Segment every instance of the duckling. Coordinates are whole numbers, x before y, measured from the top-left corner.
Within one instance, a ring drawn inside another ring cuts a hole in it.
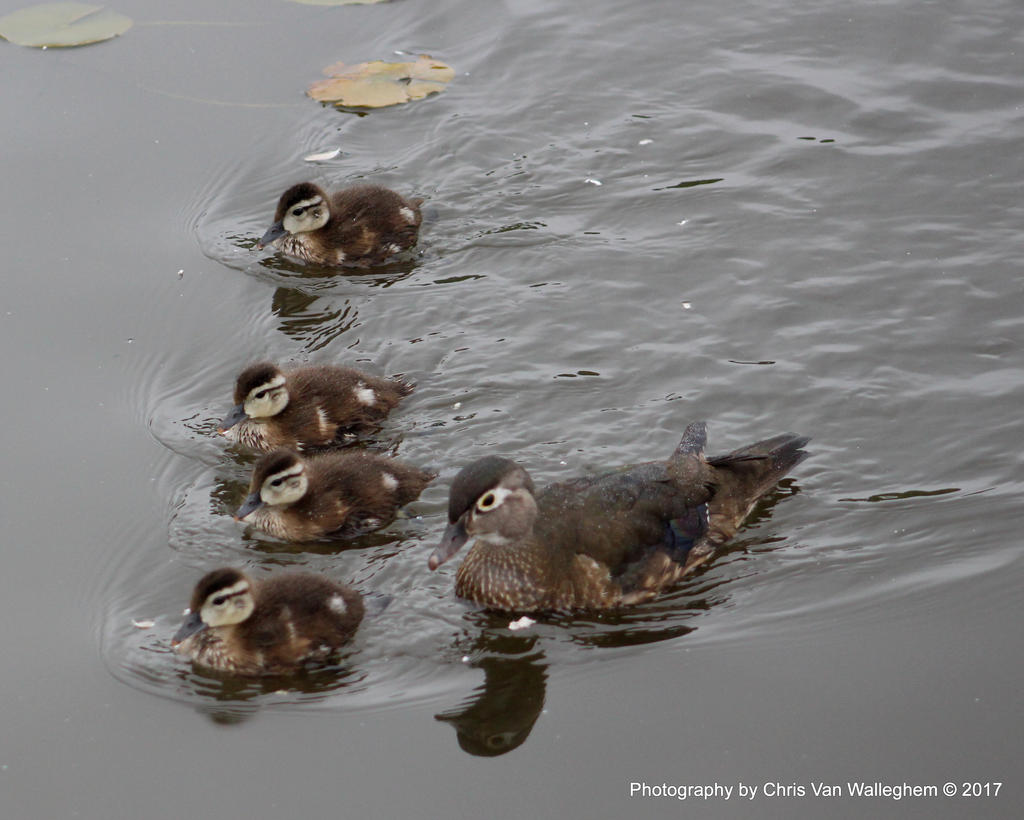
[[[387,526],[395,519],[399,508],[415,500],[436,475],[391,458],[363,451],[330,452],[304,457],[282,448],[262,457],[254,466],[249,495],[234,517],[276,537],[292,541],[310,541],[329,536],[350,537]]]
[[[176,651],[200,665],[218,671],[243,675],[284,674],[296,671],[306,662],[330,660],[355,632],[364,616],[364,606],[360,592],[312,573],[281,573],[256,582],[237,568],[221,568],[209,572],[197,584],[192,595],[189,614],[171,641]]]
[[[380,264],[389,257],[415,245],[422,219],[420,211],[421,199],[408,199],[389,189],[376,185],[360,185],[349,187],[328,195],[313,183],[305,182],[290,187],[280,197],[272,225],[257,243],[259,250],[274,243],[284,253],[301,261],[328,266],[365,267]]]
[[[304,366],[285,371],[270,362],[259,362],[246,367],[237,378],[234,394],[235,406],[217,427],[219,433],[256,451],[266,452],[278,447],[290,447],[298,450],[340,444],[345,437],[374,429],[402,399],[413,391],[413,385],[399,379],[378,378],[350,368],[328,365]]]
[[[488,456],[463,468],[451,484],[447,531],[427,563],[432,571],[452,557],[471,536],[477,539],[456,573],[456,594],[494,610],[517,612],[610,608],[646,601],[712,557],[717,547],[733,536],[758,499],[808,454],[800,448],[810,439],[786,433],[709,460],[703,455],[707,426],[700,422],[688,426],[676,450],[666,461],[656,461],[550,485],[538,494],[527,471],[510,459]]]

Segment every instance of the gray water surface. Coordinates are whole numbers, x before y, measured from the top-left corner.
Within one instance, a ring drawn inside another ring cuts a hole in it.
[[[4,817],[866,817],[1018,817],[1024,811],[1021,602],[1024,287],[1020,274],[1024,11],[1016,2],[814,3],[404,0],[365,7],[319,8],[284,2],[161,5],[129,0],[114,6],[137,22],[122,38],[86,48],[42,51],[2,44],[7,301],[3,313],[3,555],[0,789]],[[618,614],[546,618],[524,633],[453,598],[454,561],[432,574],[425,563],[444,526],[448,483],[462,465],[489,453],[516,457],[540,483],[671,453],[688,421],[707,418],[712,454],[788,430],[813,437],[812,454],[768,500],[721,558],[655,602]],[[214,434],[241,366],[263,356],[285,362],[338,362],[410,378],[419,386],[370,444],[442,475],[393,527],[359,541],[300,549],[250,534],[230,519],[252,464]],[[302,682],[230,682],[203,676],[171,652],[168,643],[199,574],[222,563],[261,572],[304,567],[353,583],[377,603],[339,668]],[[283,188],[306,177],[332,188],[365,179],[426,199],[429,216],[416,253],[384,268],[345,274],[304,269],[254,247]],[[320,107],[302,94],[326,64],[392,57],[427,52],[455,67],[457,78],[437,97],[360,116]],[[897,785],[990,784],[988,797],[849,797],[848,782]],[[631,785],[732,787],[731,798],[630,797]],[[337,146],[339,158],[311,164],[302,157]],[[818,783],[840,786],[841,798],[815,796]],[[760,791],[740,802],[739,783]]]

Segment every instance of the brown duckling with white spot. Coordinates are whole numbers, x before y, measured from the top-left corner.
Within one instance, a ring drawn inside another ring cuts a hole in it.
[[[385,527],[395,519],[400,508],[417,499],[424,488],[436,477],[435,473],[412,466],[395,459],[364,451],[330,451],[305,457],[285,449],[278,449],[262,457],[254,466],[249,495],[235,514],[235,518],[273,536],[290,541],[310,541],[328,537],[351,537]]]
[[[235,406],[219,425],[218,431],[229,439],[257,451],[266,452],[278,447],[288,447],[299,450],[336,445],[344,442],[347,437],[374,430],[400,401],[414,390],[412,385],[400,379],[376,377],[351,368],[331,365],[308,365],[285,370],[270,362],[258,362],[246,367],[237,378],[234,393]]]
[[[328,194],[315,184],[305,182],[290,187],[280,197],[272,225],[257,243],[258,249],[273,244],[283,253],[300,261],[327,266],[366,267],[381,264],[390,257],[416,245],[422,218],[420,211],[421,199],[405,197],[389,189],[376,185],[356,185]]]
[[[329,662],[355,633],[364,615],[364,606],[360,592],[313,573],[280,573],[257,581],[235,568],[221,568],[208,573],[196,584],[186,619],[172,640],[175,650],[199,665],[217,671],[243,675],[286,674],[294,672],[309,662]]]

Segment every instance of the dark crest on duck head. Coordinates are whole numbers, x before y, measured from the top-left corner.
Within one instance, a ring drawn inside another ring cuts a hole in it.
[[[297,453],[285,448],[278,448],[261,457],[254,466],[252,482],[254,489],[258,489],[267,477],[291,468],[300,463],[302,459]]]
[[[282,220],[285,214],[291,206],[299,202],[316,198],[326,199],[324,192],[315,184],[308,182],[303,182],[290,187],[280,197],[274,217],[275,222]]]
[[[270,362],[256,362],[246,367],[239,375],[236,381],[234,400],[238,404],[242,403],[253,389],[270,381],[281,374],[280,369],[274,364]]]
[[[450,523],[454,523],[468,510],[473,507],[479,497],[487,491],[497,486],[505,476],[517,471],[524,473],[522,484],[532,495],[535,491],[533,481],[519,465],[510,459],[497,456],[486,456],[464,467],[456,476],[452,483],[450,491],[448,515]]]
[[[210,595],[221,589],[228,588],[244,580],[246,576],[240,570],[233,568],[220,568],[211,571],[201,578],[194,590],[190,606],[193,613],[197,613],[201,608]]]

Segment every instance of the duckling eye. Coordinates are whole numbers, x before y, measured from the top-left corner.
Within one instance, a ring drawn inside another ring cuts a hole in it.
[[[255,394],[255,398],[260,399],[266,398],[265,397],[267,393],[267,390],[261,390]]]
[[[494,507],[497,501],[495,494],[492,492],[488,492],[478,500],[477,507],[482,511],[488,510]]]
[[[297,217],[301,216],[303,212],[303,208],[297,208],[293,209],[292,214]]]
[[[276,478],[271,481],[271,485],[275,487],[280,487],[284,480],[283,478]]]
[[[228,597],[221,595],[214,598],[212,602],[214,606],[222,606],[226,601]]]

